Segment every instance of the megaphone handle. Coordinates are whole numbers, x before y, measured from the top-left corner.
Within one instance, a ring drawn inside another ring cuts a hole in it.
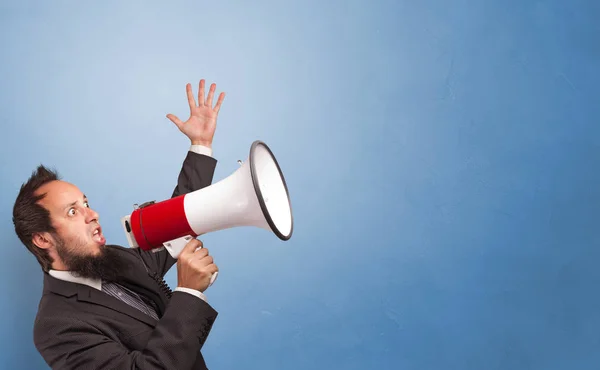
[[[218,272],[214,272],[216,273],[212,274],[211,279],[209,285],[210,286],[212,286],[216,279],[218,275]]]

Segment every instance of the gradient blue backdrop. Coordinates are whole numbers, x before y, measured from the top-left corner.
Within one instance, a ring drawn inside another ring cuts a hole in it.
[[[202,238],[222,268],[218,282],[205,293],[220,315],[203,350],[210,369],[598,369],[600,339],[600,238],[598,216],[600,205],[600,93],[600,7],[596,1],[306,1],[148,2],[1,1],[0,10],[0,100],[2,177],[0,213],[2,286],[0,368],[47,369],[32,343],[32,325],[41,291],[41,269],[14,234],[10,213],[19,186],[40,162],[57,168],[64,178],[80,186],[98,212],[110,243],[126,243],[118,218],[131,212],[133,203],[169,198],[189,142],[164,115],[188,116],[184,84],[205,78],[227,93],[219,118],[213,153],[218,160],[215,182],[230,175],[246,157],[252,140],[261,139],[271,147],[283,168],[292,197],[295,226],[293,238],[285,243],[263,229],[241,228],[209,234]],[[169,285],[176,286],[176,269],[167,274]]]

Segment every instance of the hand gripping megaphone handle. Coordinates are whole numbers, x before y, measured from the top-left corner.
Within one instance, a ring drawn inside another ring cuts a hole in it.
[[[182,237],[163,243],[164,246],[173,258],[178,258],[180,253],[186,245],[192,238],[192,236],[186,236]],[[218,276],[218,272],[214,272],[216,273],[212,274],[209,286],[212,286]],[[198,247],[196,250],[203,248],[204,247]],[[156,251],[159,249],[155,249],[152,251]]]

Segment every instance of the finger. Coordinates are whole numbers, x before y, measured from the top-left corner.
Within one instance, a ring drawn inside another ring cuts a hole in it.
[[[209,254],[207,249],[202,247],[200,247],[196,249],[193,254],[193,258],[196,260],[201,260],[207,256]]]
[[[219,271],[219,269],[217,265],[213,263],[212,263],[207,266],[206,266],[204,270],[210,273],[211,275]]]
[[[196,106],[196,103],[193,96],[191,84],[187,83],[189,84],[186,84],[186,90],[188,101],[189,106],[190,108],[191,113]]]
[[[207,266],[214,263],[214,260],[212,256],[208,255],[207,255],[200,259],[198,263],[202,266]]]
[[[198,101],[198,105],[200,106],[204,106],[205,104],[204,96],[205,92],[205,80],[201,78],[199,86]]]
[[[225,94],[223,91],[219,96],[217,103],[214,110],[217,114],[219,112],[220,108],[225,96]]]
[[[196,248],[201,247],[203,246],[203,242],[198,239],[194,238],[188,242],[184,247],[180,253],[180,257],[182,255],[191,255],[195,252]]]
[[[211,275],[219,271],[219,269],[217,265],[211,262],[211,263],[204,265],[202,265],[198,266],[198,271],[202,271],[204,273],[208,273],[206,274]]]
[[[209,92],[206,103],[206,105],[212,108],[212,104],[215,90],[216,88],[216,84],[212,83],[210,87]]]
[[[166,118],[167,117],[170,120],[180,129],[183,127],[183,122],[176,116],[172,114],[167,114]]]

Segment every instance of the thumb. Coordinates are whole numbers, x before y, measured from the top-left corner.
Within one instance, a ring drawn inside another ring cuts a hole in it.
[[[170,120],[180,129],[182,129],[183,123],[178,117],[172,114],[167,114],[166,117]]]

